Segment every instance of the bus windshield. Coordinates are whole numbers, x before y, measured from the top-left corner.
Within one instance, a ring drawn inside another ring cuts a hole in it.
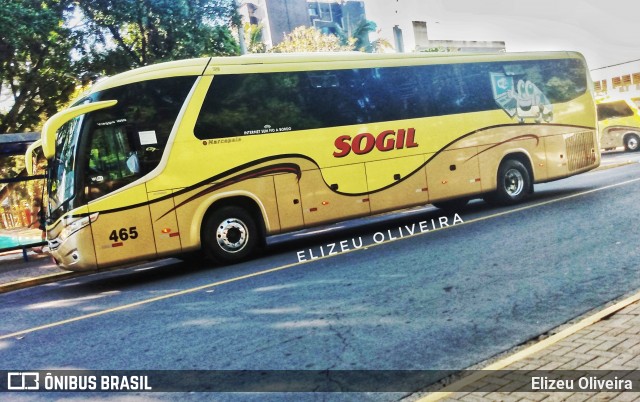
[[[62,206],[70,201],[75,196],[76,168],[76,151],[80,129],[82,125],[83,116],[79,116],[66,123],[58,130],[56,138],[55,157],[50,166],[49,189],[49,211],[52,212],[58,211]]]
[[[622,101],[615,101],[617,102],[603,103],[597,105],[598,120],[600,121],[608,119],[617,118],[628,117],[633,115],[633,110],[628,106],[626,102]]]
[[[117,87],[93,94],[89,99],[93,101],[108,100],[118,100],[115,106],[85,114],[67,122],[57,131],[55,157],[50,169],[49,192],[50,196],[49,215],[53,221],[63,215],[66,211],[115,191],[133,182],[153,170],[159,163],[172,128],[181,107],[195,81],[195,77],[176,77],[172,78],[141,82]]]
[[[84,181],[86,202],[91,201],[117,190],[131,183],[149,173],[158,166],[178,114],[195,80],[195,77],[174,77],[172,78],[140,82],[117,87],[92,95],[92,100],[118,100],[115,106],[90,113],[86,126],[86,144],[81,152],[84,156],[82,169],[85,173]]]

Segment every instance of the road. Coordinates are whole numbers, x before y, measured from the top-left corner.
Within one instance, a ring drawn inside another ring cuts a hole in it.
[[[322,228],[312,235],[300,233],[274,238],[263,257],[225,268],[168,260],[88,276],[0,295],[0,370],[52,370],[56,369],[131,370],[458,370],[467,368],[534,338],[578,316],[640,288],[637,262],[640,255],[637,195],[640,191],[640,164],[634,163],[536,186],[536,194],[525,203],[512,207],[492,208],[478,200],[445,219],[449,226],[439,224],[443,212],[429,207]],[[272,393],[266,394],[216,394],[216,400],[353,400],[354,394],[327,394]],[[399,400],[411,394],[412,388],[393,393],[359,394],[357,400]],[[638,156],[614,152],[606,155],[603,161],[638,160]],[[144,394],[147,399],[174,400],[176,394]],[[190,399],[209,400],[210,394],[187,394]],[[85,399],[87,394],[68,394],[69,399]],[[38,394],[43,400],[57,394]],[[421,224],[429,230],[419,234]]]

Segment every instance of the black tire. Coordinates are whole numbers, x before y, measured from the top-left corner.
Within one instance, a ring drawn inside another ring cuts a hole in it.
[[[639,150],[640,148],[640,138],[635,134],[627,134],[624,138],[624,146],[626,151],[635,152]]]
[[[210,213],[204,220],[202,230],[202,236],[203,250],[207,258],[212,261],[224,264],[230,264],[239,262],[248,259],[257,249],[260,234],[254,217],[244,209],[236,206],[225,206]]]
[[[461,209],[465,207],[468,203],[470,199],[464,198],[458,198],[460,199],[455,199],[443,201],[432,203],[432,205],[446,212],[456,212]]]
[[[488,203],[501,206],[514,204],[523,201],[532,191],[531,175],[526,166],[519,161],[514,159],[507,159],[500,164],[497,175],[497,188],[495,192],[485,195],[484,198]]]

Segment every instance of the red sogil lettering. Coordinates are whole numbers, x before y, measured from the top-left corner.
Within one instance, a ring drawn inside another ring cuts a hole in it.
[[[334,157],[338,158],[346,156],[352,151],[357,155],[361,155],[369,153],[375,148],[382,152],[386,152],[395,149],[411,148],[419,146],[415,141],[415,128],[401,129],[396,131],[392,130],[386,130],[375,136],[369,133],[360,133],[353,138],[348,135],[344,135],[337,137],[334,143],[337,150],[333,152]]]

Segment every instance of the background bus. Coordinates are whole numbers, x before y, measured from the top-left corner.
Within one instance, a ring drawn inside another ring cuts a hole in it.
[[[63,267],[73,270],[92,269],[201,250],[211,259],[228,264],[245,259],[265,243],[266,236],[360,216],[429,203],[442,207],[459,207],[475,196],[500,204],[518,203],[533,191],[533,184],[562,178],[595,168],[600,163],[596,134],[596,117],[590,79],[582,56],[573,52],[478,55],[422,54],[385,55],[357,54],[272,55],[195,59],[150,66],[102,80],[70,108],[55,115],[43,127],[42,147],[50,168],[47,235],[53,256]]]
[[[640,97],[632,97],[628,98],[614,100],[608,99],[597,102],[598,126],[600,134],[600,148],[607,150],[612,150],[618,147],[624,147],[626,151],[638,151],[640,148],[640,113],[639,109],[640,103]]]

